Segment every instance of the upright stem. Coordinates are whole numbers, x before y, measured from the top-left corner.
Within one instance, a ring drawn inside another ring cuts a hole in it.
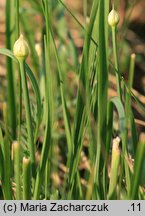
[[[7,88],[8,93],[7,91],[8,103],[8,117],[9,123],[11,130],[13,139],[16,139],[16,124],[17,126],[16,117],[16,103],[15,96],[14,81],[14,77],[12,60],[8,58],[7,57],[6,63],[7,61],[7,79],[8,83]],[[6,45],[7,49],[12,49],[13,38],[14,34],[14,23],[15,23],[13,18],[14,16],[14,6],[13,1],[10,1],[6,0]]]
[[[120,98],[122,102],[122,94],[121,89],[120,74],[118,60],[117,49],[116,34],[116,27],[112,27],[112,35],[113,49],[115,64],[115,69],[117,84],[117,89],[118,95]]]
[[[1,146],[3,157],[3,178],[1,180],[2,184],[2,188],[4,197],[4,200],[12,200],[13,198],[12,193],[12,189],[11,174],[12,174],[11,159],[10,144],[7,138],[4,139],[6,140],[2,140],[1,138]],[[0,135],[2,137],[1,135],[3,134]]]
[[[96,69],[97,73],[98,90],[97,95],[97,105],[98,103],[97,112],[97,149],[95,165],[94,172],[95,174],[94,179],[95,187],[94,194],[94,198],[100,199],[103,198],[103,193],[102,194],[98,191],[100,190],[101,192],[101,186],[103,186],[99,183],[102,181],[100,173],[102,172],[103,166],[103,160],[101,160],[101,149],[104,144],[105,146],[106,140],[106,132],[107,106],[107,98],[108,94],[107,90],[108,86],[108,73],[107,54],[107,50],[106,46],[107,42],[106,43],[107,38],[106,34],[107,34],[106,16],[106,12],[108,15],[108,10],[105,8],[108,8],[108,2],[105,0],[100,0],[99,2],[98,21],[99,26],[100,26],[98,34],[98,45],[99,43],[98,52],[98,61]],[[101,195],[102,197],[100,197],[100,193]]]
[[[18,37],[20,32],[19,19],[19,0],[17,0],[15,1],[16,15],[15,21],[16,25],[16,36]]]
[[[84,0],[83,3],[83,8],[84,18],[85,28],[87,24],[87,19],[86,21],[87,17],[87,0]]]
[[[21,80],[22,84],[22,89],[24,97],[24,103],[26,114],[27,131],[28,133],[28,142],[30,153],[30,157],[32,165],[32,174],[34,178],[35,175],[35,152],[34,139],[33,135],[32,120],[31,113],[30,102],[29,97],[27,84],[26,75],[24,67],[25,67],[25,61],[23,60],[21,60],[19,61],[20,65]]]
[[[16,141],[13,143],[13,149],[14,165],[14,173],[16,185],[16,200],[20,200],[21,198],[21,179],[20,181],[21,168],[20,161],[21,163],[20,158],[20,143]]]
[[[110,176],[109,188],[108,195],[108,199],[113,199],[117,197],[115,197],[116,195],[116,190],[118,178],[118,172],[120,161],[120,157],[121,153],[119,148],[119,144],[120,140],[118,137],[113,140],[112,153],[111,167]]]
[[[24,157],[23,158],[23,200],[30,200],[31,198],[31,172],[30,159],[28,159]]]
[[[128,81],[128,90],[126,92],[125,102],[126,116],[126,127],[128,131],[129,129],[129,124],[131,113],[132,108],[131,107],[131,96],[130,92],[133,84],[134,73],[135,59],[135,54],[132,54],[130,60],[130,67]],[[126,143],[127,141],[127,132],[126,134]]]

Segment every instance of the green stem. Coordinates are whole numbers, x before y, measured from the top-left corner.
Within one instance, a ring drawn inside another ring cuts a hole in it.
[[[30,159],[28,159],[24,157],[23,160],[23,199],[26,200],[30,200],[31,198],[31,168]]]
[[[107,110],[107,129],[106,144],[105,159],[105,161],[103,171],[103,175],[104,191],[104,197],[107,198],[106,195],[107,194],[106,191],[107,193],[108,183],[108,170],[107,172],[108,168],[109,158],[109,154],[111,142],[112,137],[113,123],[113,105],[109,100]]]
[[[97,106],[98,104],[97,111],[97,151],[95,165],[95,173],[96,177],[94,178],[95,182],[94,181],[95,185],[97,194],[95,195],[97,199],[100,198],[100,195],[103,196],[103,194],[98,192],[99,189],[101,192],[101,185],[100,183],[102,180],[100,176],[100,172],[102,171],[103,167],[103,160],[99,160],[101,159],[101,149],[104,144],[105,146],[106,140],[106,132],[107,106],[107,97],[108,91],[107,93],[108,83],[108,72],[107,55],[106,40],[107,40],[106,36],[107,32],[107,27],[105,17],[107,16],[104,14],[108,13],[108,10],[106,10],[108,2],[104,0],[100,0],[99,6],[98,19],[98,23],[100,27],[99,29],[98,36],[99,49],[98,50],[98,61],[96,69],[97,71],[98,93],[97,91]]]
[[[8,112],[10,128],[12,129],[12,136],[14,140],[16,137],[16,104],[15,97],[14,80],[13,67],[12,60],[8,58],[7,59],[7,69],[8,93]],[[14,6],[13,1],[11,1],[7,0],[6,3],[6,47],[11,50],[12,48],[13,38],[14,34],[13,28],[14,30],[14,22],[15,24],[13,17],[12,18],[14,11]]]
[[[86,21],[87,17],[87,0],[84,0],[83,3],[83,7],[84,19],[84,23],[86,27],[87,25],[87,19]]]
[[[46,119],[45,124],[45,133],[44,137],[43,146],[41,154],[41,158],[38,169],[36,179],[34,191],[34,195],[33,197],[35,200],[40,198],[39,197],[39,196],[42,179],[43,179],[46,165],[47,162],[50,149],[50,144],[52,143],[51,136],[52,131],[51,124],[51,116],[52,118],[51,111],[49,106],[50,104],[52,105],[49,100],[50,100],[50,87],[49,82],[48,75],[47,73],[46,80],[45,90],[46,94],[46,102],[45,106],[46,110],[45,119]],[[49,59],[47,51],[48,51],[47,46],[46,37],[45,40],[45,59]],[[47,63],[46,66],[46,70],[48,73],[48,68],[49,63]],[[49,174],[48,176],[50,176]]]
[[[112,35],[113,49],[115,64],[115,72],[116,74],[117,88],[118,95],[120,98],[122,102],[122,93],[121,89],[120,74],[118,60],[117,49],[116,34],[116,27],[112,27]]]
[[[125,121],[126,125],[125,139],[125,143],[128,143],[128,132],[132,126],[131,123],[131,114],[132,110],[131,105],[131,96],[130,92],[132,87],[134,74],[135,57],[135,54],[133,54],[131,55],[130,64],[129,76],[128,83],[128,90],[126,91],[125,100],[126,119]],[[129,195],[131,188],[131,175],[127,167],[128,167],[126,163],[125,162],[126,175],[126,179],[127,189],[128,195]],[[132,148],[133,152],[134,155],[134,148]],[[133,142],[135,143],[135,139]],[[129,126],[130,123],[130,128]]]
[[[18,39],[18,37],[20,32],[19,21],[19,0],[17,0],[15,1],[16,15],[15,21],[16,25],[16,35]]]
[[[18,107],[18,133],[17,137],[19,137],[17,139],[20,144],[21,136],[21,126],[22,112],[22,90],[21,75],[19,70],[19,80],[20,80],[18,84],[18,102],[19,100]]]
[[[27,131],[28,133],[28,140],[30,153],[30,157],[32,165],[32,174],[34,178],[35,175],[35,151],[34,140],[33,133],[32,120],[31,113],[30,102],[29,97],[27,84],[26,75],[24,67],[24,62],[25,64],[24,60],[21,60],[19,61],[20,65],[21,80],[22,84],[22,89],[24,97],[24,103],[26,114]]]
[[[136,56],[133,52],[133,54],[131,54],[130,61],[130,67],[129,74],[129,78],[128,85],[130,91],[133,85],[134,74],[135,64],[135,60]]]
[[[145,156],[145,135],[143,134],[141,134],[140,141],[138,144],[138,145],[135,157],[134,173],[133,177],[132,184],[130,192],[130,196],[129,198],[133,200],[136,199],[138,199],[139,186],[140,184],[143,167],[143,164]]]
[[[21,189],[20,176],[20,172],[21,174],[20,169],[20,146],[19,142],[15,141],[13,144],[13,148],[14,162],[14,173],[16,184],[16,200],[20,200],[21,198]]]
[[[126,94],[126,110],[127,122],[127,126],[128,128],[128,123],[130,115],[131,109],[131,96],[130,92],[133,84],[134,73],[135,61],[135,54],[132,54],[130,58],[130,67],[129,71],[128,84],[128,90]]]
[[[121,141],[117,138],[119,137],[116,138],[113,140],[112,155],[111,169],[110,176],[109,188],[108,195],[108,199],[112,199],[116,198],[115,195],[116,197],[116,192],[115,194],[117,184],[118,176],[118,172],[120,161],[120,156],[119,141]]]
[[[1,166],[3,166],[3,169],[1,171],[1,175],[2,173],[1,178],[2,190],[3,192],[4,200],[12,200],[12,191],[11,176],[12,172],[11,167],[12,169],[11,164],[11,159],[10,144],[6,136],[5,135],[5,139],[3,139],[2,131],[0,128],[0,137],[1,153],[1,162],[2,162]]]

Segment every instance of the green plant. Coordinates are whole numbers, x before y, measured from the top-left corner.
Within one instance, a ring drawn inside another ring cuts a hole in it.
[[[18,40],[14,43],[6,34],[7,40],[11,45],[6,48],[0,48],[0,54],[7,56],[9,60],[7,72],[9,95],[7,102],[3,107],[3,116],[0,126],[0,177],[2,188],[2,198],[7,199],[128,199],[144,199],[144,188],[140,181],[144,176],[142,171],[144,162],[145,150],[143,137],[139,142],[131,105],[132,97],[145,114],[145,110],[132,91],[136,55],[132,54],[130,59],[129,78],[128,84],[121,75],[119,53],[117,41],[117,25],[119,21],[119,14],[114,9],[109,13],[110,2],[105,0],[92,1],[91,8],[86,0],[83,5],[84,25],[63,1],[42,0],[41,4],[36,0],[28,2],[27,9],[23,8],[23,2],[17,0],[13,8],[15,12],[16,26],[13,33]],[[78,59],[77,47],[66,22],[65,10],[78,26],[80,35],[84,37],[81,56],[81,60]],[[117,97],[109,97],[109,77],[110,69],[116,76]],[[41,52],[36,54],[34,36],[31,35],[31,27],[37,36],[37,32],[42,36],[38,39]],[[33,18],[36,14],[40,16],[42,22],[37,31]],[[13,23],[7,13],[7,29]],[[30,47],[19,32],[19,28],[23,31]],[[110,30],[109,25],[111,26],[112,40],[112,46],[109,42]],[[31,15],[32,21],[27,19],[27,15]],[[12,79],[8,77],[10,68]],[[11,155],[11,144],[12,142],[13,155]],[[10,10],[7,0],[7,12]],[[89,14],[89,22],[85,20]],[[114,53],[111,61],[110,53]],[[7,109],[11,111],[7,116]],[[15,102],[16,92],[18,96]],[[12,53],[12,44],[14,45]]]

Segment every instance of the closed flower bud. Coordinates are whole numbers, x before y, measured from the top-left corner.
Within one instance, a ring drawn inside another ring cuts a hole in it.
[[[117,25],[119,22],[119,15],[117,11],[115,9],[114,11],[114,7],[109,14],[108,17],[108,24],[112,27],[118,26]]]
[[[24,39],[22,33],[19,38],[15,43],[13,48],[13,52],[15,56],[18,60],[25,60],[27,57],[29,53],[29,48],[27,43]]]

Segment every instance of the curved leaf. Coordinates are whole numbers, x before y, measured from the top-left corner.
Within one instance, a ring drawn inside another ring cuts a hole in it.
[[[18,63],[18,61],[16,57],[14,56],[13,52],[5,48],[0,48],[0,54],[7,56],[14,60],[14,61]]]
[[[119,121],[120,131],[121,133],[125,132],[125,113],[124,108],[121,101],[119,97],[115,96],[117,97],[113,97],[111,100],[112,104],[113,103],[117,110],[119,117]]]
[[[25,63],[25,69],[27,74],[29,78],[33,89],[36,97],[37,109],[37,120],[36,125],[35,138],[36,138],[39,127],[42,117],[42,108],[41,99],[39,87],[37,82],[33,74],[33,73],[28,65]]]
[[[126,158],[127,156],[127,149],[126,134],[127,130],[126,132],[126,126],[125,113],[123,105],[119,97],[115,97],[111,99],[111,101],[116,108],[118,113],[119,119],[120,132],[122,143],[122,154],[121,167],[120,171],[121,169],[120,176],[119,185],[121,185],[123,173],[124,168],[125,170],[125,176],[127,187],[128,192],[129,192],[131,184],[130,172],[129,169]]]

